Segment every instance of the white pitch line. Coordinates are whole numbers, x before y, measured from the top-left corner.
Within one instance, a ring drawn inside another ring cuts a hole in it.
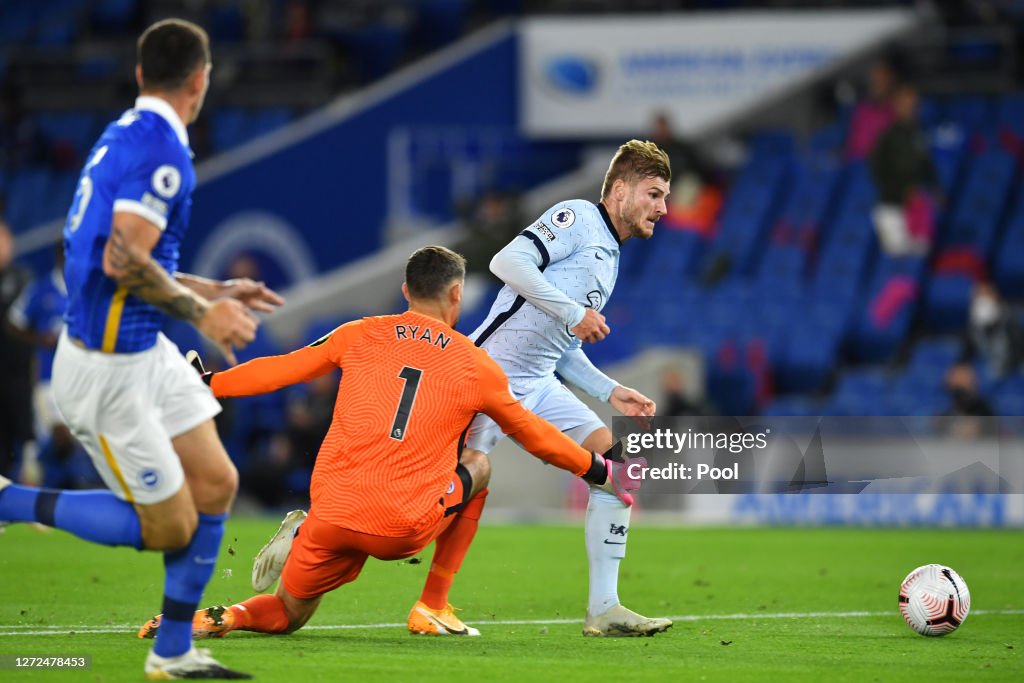
[[[668,618],[676,622],[695,622],[711,620],[803,619],[822,618],[846,618],[898,616],[896,609],[891,611],[805,612],[781,613],[750,613],[672,616]],[[58,625],[46,626],[24,625],[0,625],[0,636],[50,635],[128,633],[135,631],[139,626],[128,624],[99,627],[84,625]],[[481,626],[518,625],[534,625],[538,626],[581,623],[581,619],[540,619],[536,620],[473,620],[472,624]],[[403,622],[389,623],[314,625],[305,626],[302,630],[343,630],[403,628],[407,625]],[[969,613],[973,616],[998,615],[1024,615],[1024,609],[1011,609],[1009,610],[976,610]]]

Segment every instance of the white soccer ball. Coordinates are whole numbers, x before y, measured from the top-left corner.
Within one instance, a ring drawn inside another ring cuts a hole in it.
[[[971,598],[966,582],[951,568],[938,564],[930,564],[916,568],[904,579],[899,592],[899,610],[909,627],[918,633],[927,636],[943,636],[956,630],[968,616]]]

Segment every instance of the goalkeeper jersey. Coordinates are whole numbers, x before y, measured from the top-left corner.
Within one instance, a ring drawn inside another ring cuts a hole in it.
[[[526,409],[511,395],[504,372],[483,350],[439,320],[411,311],[398,315],[366,318],[343,325],[311,345],[286,355],[256,359],[212,376],[211,387],[218,398],[264,393],[318,377],[340,367],[342,372],[332,423],[319,451],[311,482],[312,509],[320,520],[351,530],[383,536],[406,536],[435,524],[445,515],[442,495],[449,491],[465,432],[476,413],[485,412],[535,456],[580,476],[591,466],[591,455],[562,433]]]

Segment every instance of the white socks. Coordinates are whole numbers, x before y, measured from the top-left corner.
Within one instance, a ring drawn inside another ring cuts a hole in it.
[[[585,537],[589,568],[589,586],[588,613],[597,616],[619,602],[617,591],[619,564],[625,555],[631,510],[614,495],[591,487],[585,522]]]

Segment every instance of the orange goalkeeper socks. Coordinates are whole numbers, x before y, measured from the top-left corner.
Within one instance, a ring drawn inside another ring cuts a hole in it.
[[[432,609],[439,610],[444,609],[448,603],[448,594],[455,576],[459,569],[476,533],[488,491],[486,488],[468,501],[464,509],[458,513],[450,525],[437,539],[433,561],[420,600]]]
[[[234,605],[229,608],[235,618],[234,630],[243,630],[267,633],[281,633],[287,631],[289,620],[283,602],[275,595],[260,594],[253,597],[239,604]]]

